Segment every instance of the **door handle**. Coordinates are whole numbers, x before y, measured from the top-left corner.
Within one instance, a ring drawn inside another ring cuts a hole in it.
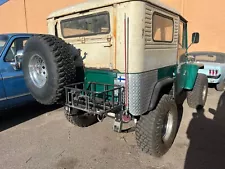
[[[104,47],[111,47],[113,45],[111,44],[107,45],[104,45]]]

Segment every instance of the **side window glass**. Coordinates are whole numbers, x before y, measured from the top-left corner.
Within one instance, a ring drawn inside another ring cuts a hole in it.
[[[153,40],[157,42],[171,42],[173,41],[173,37],[174,27],[173,18],[168,17],[158,13],[154,13],[153,16],[153,31],[152,29],[153,35]]]
[[[15,60],[14,61],[15,56],[19,50],[23,50],[26,42],[28,38],[19,38],[15,39],[8,50],[6,55],[4,59],[5,62],[14,62]]]

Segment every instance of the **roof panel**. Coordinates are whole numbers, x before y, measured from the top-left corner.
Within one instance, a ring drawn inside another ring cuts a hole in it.
[[[179,15],[180,15],[176,10],[167,6],[158,0],[88,0],[88,1],[81,3],[76,4],[62,9],[56,11],[51,13],[48,17],[48,19],[51,18],[67,15],[74,13],[80,12],[81,11],[85,11],[85,10],[98,8],[108,6],[119,3],[127,2],[132,1],[139,1],[148,2],[155,5],[163,8]]]

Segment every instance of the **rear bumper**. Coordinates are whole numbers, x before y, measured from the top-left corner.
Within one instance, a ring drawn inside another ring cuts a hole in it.
[[[221,74],[220,74],[217,76],[211,76],[207,73],[209,72],[203,69],[199,69],[198,73],[201,73],[206,75],[208,79],[208,83],[215,83],[215,84],[220,82],[221,80]]]
[[[219,76],[215,77],[207,76],[208,78],[208,83],[215,83],[215,84],[220,82],[221,80],[220,76],[218,77]]]

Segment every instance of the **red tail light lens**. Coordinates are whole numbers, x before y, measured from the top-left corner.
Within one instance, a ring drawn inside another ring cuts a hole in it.
[[[218,73],[218,70],[215,70],[215,75],[219,74]]]
[[[217,76],[218,74],[218,70],[209,70],[209,75],[213,76]]]

